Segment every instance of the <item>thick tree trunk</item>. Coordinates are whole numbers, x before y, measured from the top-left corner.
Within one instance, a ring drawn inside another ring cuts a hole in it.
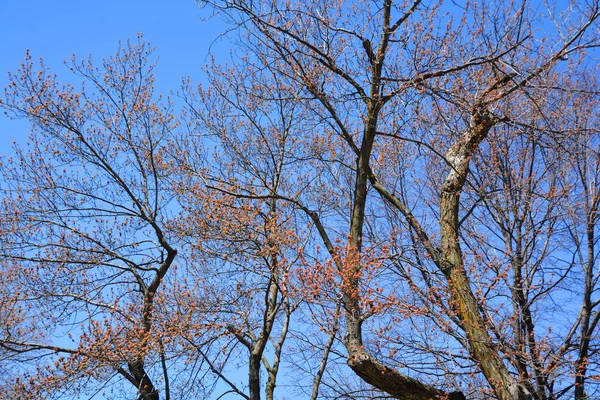
[[[446,159],[451,169],[441,188],[440,211],[441,253],[440,268],[446,277],[450,292],[451,305],[461,322],[461,327],[465,332],[470,346],[469,350],[472,356],[479,362],[482,372],[500,400],[526,400],[532,398],[524,386],[516,382],[501,358],[493,342],[479,309],[479,305],[472,291],[464,266],[459,237],[459,215],[460,195],[468,174],[470,158],[487,135],[493,124],[492,120],[485,114],[475,111],[471,127],[456,144],[449,149],[446,155]]]
[[[363,229],[367,196],[367,185],[371,176],[369,161],[374,141],[380,104],[371,102],[363,139],[356,163],[356,179],[354,189],[353,207],[351,216],[347,258],[341,267],[343,281],[342,285],[343,303],[345,308],[346,324],[345,345],[348,352],[348,364],[358,376],[371,385],[399,399],[406,400],[428,400],[440,398],[449,394],[441,390],[404,375],[392,368],[385,366],[374,357],[364,348],[362,340],[362,326],[363,318],[361,310],[360,295],[361,252]],[[461,392],[451,393],[452,400],[458,400],[465,399]],[[378,88],[372,89],[371,93],[378,93]]]
[[[144,400],[159,400],[159,395],[154,386],[152,382],[146,373],[144,368],[144,364],[142,360],[137,360],[128,363],[128,367],[129,371],[135,380],[137,388],[140,394],[140,397]]]
[[[379,389],[399,399],[406,400],[428,400],[441,398],[448,394],[443,391],[402,374],[392,368],[387,367],[381,363],[364,349],[361,338],[362,334],[360,317],[355,316],[350,312],[346,312],[347,331],[346,336],[346,347],[349,353],[348,364],[356,374],[366,382]],[[458,392],[450,393],[450,400],[462,400],[466,399],[462,393]]]
[[[461,327],[465,331],[470,347],[469,351],[479,363],[483,373],[500,400],[524,400],[530,398],[529,394],[517,384],[500,357],[478,309],[478,303],[472,292],[469,281],[464,268],[457,230],[458,220],[458,209],[459,195],[444,192],[440,204],[441,212],[442,254],[442,270],[447,279],[451,295],[452,305],[461,322]]]
[[[253,351],[250,357],[249,368],[249,400],[260,400],[261,387],[260,386],[260,377],[261,355]]]

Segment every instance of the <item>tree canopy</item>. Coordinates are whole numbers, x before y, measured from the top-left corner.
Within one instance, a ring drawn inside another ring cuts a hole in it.
[[[72,59],[68,65],[82,87],[67,86],[42,63],[28,57],[13,76],[0,105],[10,114],[32,122],[31,139],[0,165],[0,361],[2,397],[23,399],[134,398],[144,400],[202,398],[348,398],[550,400],[569,398],[580,400],[600,397],[598,225],[600,201],[600,138],[598,128],[598,57],[600,4],[595,0],[555,4],[521,1],[450,2],[377,0],[319,1],[205,0],[197,4],[230,24],[235,51],[228,66],[213,62],[203,69],[209,84],[198,85],[189,77],[171,98],[154,93],[154,52],[142,38],[121,44],[115,54],[101,61]]]

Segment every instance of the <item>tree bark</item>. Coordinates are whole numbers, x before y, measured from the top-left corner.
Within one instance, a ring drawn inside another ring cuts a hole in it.
[[[469,280],[465,270],[459,236],[459,215],[460,195],[468,174],[470,159],[493,125],[492,119],[483,111],[475,110],[470,128],[448,151],[445,158],[451,169],[441,188],[440,212],[441,252],[440,268],[446,277],[450,292],[450,300],[469,342],[471,355],[479,362],[482,372],[500,400],[527,400],[531,397],[526,388],[515,381],[498,353],[479,310],[479,305],[471,289]]]
[[[146,373],[144,367],[144,363],[140,360],[135,360],[137,361],[128,362],[128,367],[129,371],[136,381],[136,385],[142,399],[145,400],[159,400],[159,395],[154,386],[152,382]]]

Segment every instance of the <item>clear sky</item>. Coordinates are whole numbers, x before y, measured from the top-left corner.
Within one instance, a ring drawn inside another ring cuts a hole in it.
[[[23,60],[26,49],[30,50],[35,61],[42,56],[45,64],[61,77],[72,79],[62,63],[74,53],[79,57],[86,58],[90,53],[98,61],[116,50],[119,40],[135,39],[137,33],[143,33],[146,40],[156,47],[156,54],[160,59],[156,74],[156,92],[167,95],[170,90],[176,90],[180,84],[182,76],[191,76],[196,83],[202,80],[201,66],[210,61],[209,52],[230,53],[227,45],[217,37],[226,30],[216,19],[208,21],[202,19],[207,14],[196,6],[194,0],[104,0],[100,1],[80,0],[0,0],[0,86],[2,90],[8,84],[8,71],[15,71]],[[23,120],[10,120],[1,112],[0,119],[0,155],[10,154],[13,140],[24,143],[29,132],[29,124]]]

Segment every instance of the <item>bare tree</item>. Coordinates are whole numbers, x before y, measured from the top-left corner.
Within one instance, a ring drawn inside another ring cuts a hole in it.
[[[3,105],[15,115],[28,118],[34,129],[27,150],[17,148],[15,157],[2,165],[4,195],[2,209],[2,280],[9,289],[3,293],[2,312],[7,315],[0,345],[7,359],[24,364],[33,360],[52,359],[53,368],[28,371],[25,376],[3,383],[4,396],[19,398],[40,398],[56,396],[66,386],[83,387],[83,382],[99,381],[101,386],[120,376],[136,388],[143,399],[158,399],[156,380],[168,381],[161,332],[156,322],[156,311],[162,298],[161,286],[178,253],[165,226],[168,218],[165,209],[171,202],[173,194],[162,160],[166,139],[176,125],[169,102],[154,98],[152,68],[146,58],[152,51],[141,42],[123,46],[98,69],[91,61],[72,61],[68,66],[88,84],[86,91],[78,92],[71,86],[61,86],[43,63],[36,69],[29,55],[7,90]],[[51,339],[55,335],[73,338],[74,343],[64,340],[57,344]],[[82,382],[72,381],[76,375]]]
[[[467,398],[534,399],[584,398],[597,392],[597,256],[595,228],[597,221],[595,88],[583,80],[597,43],[598,3],[575,2],[563,9],[523,1],[450,4],[423,1],[277,2],[216,0],[199,2],[235,25],[239,38],[231,67],[208,65],[206,87],[186,82],[174,101],[154,96],[150,50],[142,43],[125,45],[97,69],[91,61],[70,63],[71,70],[87,83],[81,91],[61,86],[42,64],[37,70],[28,59],[7,91],[3,107],[35,124],[29,146],[3,165],[2,248],[2,367],[20,365],[1,384],[8,397],[44,398],[117,391],[147,399],[237,396],[245,399],[274,398],[292,392],[311,398],[463,399]],[[182,115],[174,117],[174,104],[181,105]]]
[[[399,213],[419,246],[444,278],[449,306],[445,309],[464,335],[463,344],[498,399],[530,398],[532,386],[506,362],[493,337],[488,319],[469,275],[461,243],[462,195],[468,178],[470,161],[494,129],[523,116],[513,110],[506,110],[503,103],[534,104],[526,109],[537,112],[535,98],[551,90],[561,61],[578,57],[585,50],[597,44],[592,29],[598,16],[598,4],[582,5],[564,10],[566,23],[556,26],[557,34],[543,39],[536,37],[536,25],[541,17],[525,4],[469,4],[458,18],[444,13],[442,4],[426,4],[420,1],[398,4],[388,0],[377,4],[369,2],[319,2],[308,5],[292,2],[203,1],[198,3],[215,8],[244,32],[246,45],[261,68],[268,68],[296,85],[301,96],[337,136],[350,154],[344,164],[351,177],[352,195],[348,198],[346,247],[342,250],[334,246],[325,221],[306,204],[300,205],[311,219],[340,274],[345,317],[345,343],[350,367],[365,381],[396,397],[410,399],[431,398],[443,395],[445,391],[413,378],[381,362],[365,342],[363,326],[368,317],[364,311],[363,283],[369,263],[364,251],[372,243],[365,233],[374,191]],[[437,157],[437,168],[444,175],[430,178],[433,191],[440,199],[425,199],[434,212],[423,211],[421,205],[407,201],[386,183],[385,167],[379,168],[375,160],[386,165],[385,138],[424,147]],[[430,230],[413,210],[438,220],[438,229]],[[422,130],[419,120],[428,120],[430,127]],[[523,302],[516,288],[514,300]]]

